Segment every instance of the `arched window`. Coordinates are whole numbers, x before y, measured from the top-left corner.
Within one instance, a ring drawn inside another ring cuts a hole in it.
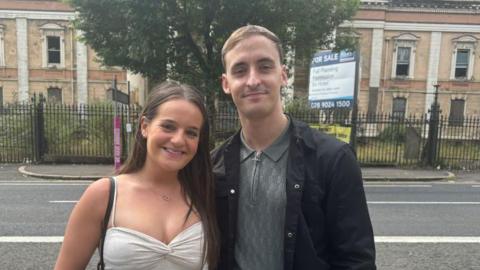
[[[451,100],[450,109],[449,121],[449,125],[454,126],[463,126],[464,119],[465,103],[465,99],[456,98]]]
[[[452,40],[453,44],[452,58],[451,65],[451,73],[450,78],[453,80],[471,80],[473,75],[473,71],[475,55],[475,47],[476,49],[478,39],[471,35],[463,35],[459,37]]]
[[[398,36],[393,37],[394,43],[393,51],[392,68],[392,78],[413,79],[414,75],[415,57],[417,42],[420,38],[410,33],[405,33]]]
[[[395,97],[393,98],[392,107],[392,116],[395,118],[399,118],[403,119],[405,117],[406,111],[406,105],[407,101],[405,97]]]
[[[60,88],[58,87],[49,87],[47,90],[47,101],[48,103],[57,104],[61,104],[62,102],[62,92]]]
[[[65,41],[64,39],[65,31],[64,27],[54,23],[47,23],[40,27],[42,34],[42,40],[43,52],[42,56],[44,68],[65,68]]]

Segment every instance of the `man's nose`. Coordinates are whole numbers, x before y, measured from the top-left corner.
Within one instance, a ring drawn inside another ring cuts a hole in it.
[[[253,68],[249,70],[247,84],[250,87],[256,87],[260,84],[260,80],[258,72]]]

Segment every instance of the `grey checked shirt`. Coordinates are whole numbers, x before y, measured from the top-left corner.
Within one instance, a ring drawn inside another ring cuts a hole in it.
[[[286,199],[286,171],[289,140],[288,124],[282,134],[266,149],[262,152],[257,152],[247,146],[242,135],[242,145],[240,151],[240,174],[237,237],[235,248],[235,258],[238,264],[238,269],[245,270],[274,270],[283,269],[283,257],[284,226]]]

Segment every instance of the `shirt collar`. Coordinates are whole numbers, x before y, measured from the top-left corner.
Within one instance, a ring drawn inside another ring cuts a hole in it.
[[[289,145],[289,140],[290,134],[289,129],[291,118],[287,116],[288,122],[285,128],[282,132],[273,143],[261,153],[264,154],[270,159],[275,162],[277,162],[287,150]],[[255,150],[249,147],[245,140],[242,133],[240,133],[241,144],[242,144],[240,151],[240,162],[242,162],[253,155],[255,155]]]

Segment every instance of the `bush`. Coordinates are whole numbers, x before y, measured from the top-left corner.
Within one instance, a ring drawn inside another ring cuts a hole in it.
[[[379,139],[383,141],[405,141],[406,137],[406,130],[405,125],[393,123],[384,128],[379,135]]]

